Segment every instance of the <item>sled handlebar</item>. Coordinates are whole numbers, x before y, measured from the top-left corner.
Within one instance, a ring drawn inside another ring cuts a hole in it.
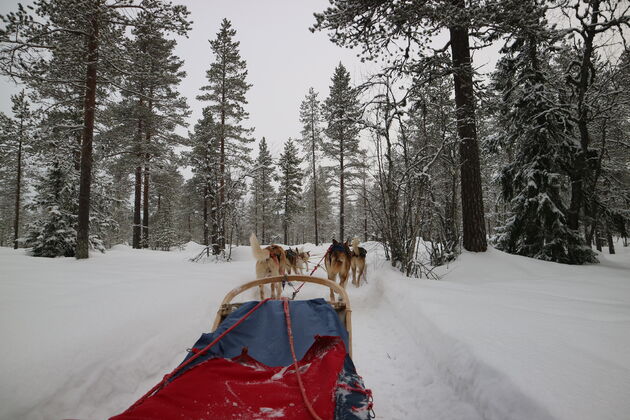
[[[329,302],[339,315],[347,330],[349,335],[349,346],[348,353],[352,356],[351,346],[352,340],[351,317],[351,309],[348,295],[345,289],[335,282],[321,278],[302,275],[282,275],[255,280],[244,284],[235,288],[228,292],[221,303],[214,322],[212,330],[216,330],[219,325],[227,315],[236,307],[241,305],[237,303],[231,303],[234,298],[245,291],[255,287],[273,283],[280,283],[284,281],[292,281],[318,284],[322,286],[327,287],[341,296],[341,301],[337,302]]]

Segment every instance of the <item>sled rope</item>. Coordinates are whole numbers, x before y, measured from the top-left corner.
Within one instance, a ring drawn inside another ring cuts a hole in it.
[[[326,252],[315,266],[311,272],[310,272],[309,276],[312,276],[315,271],[321,266],[321,263],[328,254],[332,248],[332,243],[331,245]],[[297,295],[306,282],[302,282],[300,286],[296,289],[295,288],[291,300],[294,300]]]
[[[316,420],[323,420],[317,414],[311,404],[307,397],[305,388],[301,378],[301,375],[299,371],[299,367],[294,347],[294,343],[291,325],[290,312],[289,307],[289,303],[287,299],[283,299],[283,303],[285,316],[287,327],[287,332],[289,339],[290,348],[294,364],[294,367],[296,374],[302,398],[311,416]]]
[[[241,318],[237,322],[222,333],[208,345],[194,354],[191,358],[184,362],[174,369],[171,373],[164,376],[163,379],[125,411],[125,414],[141,404],[147,399],[162,389],[171,378],[185,367],[205,353],[222,339],[226,335],[233,330],[271,298],[268,298],[261,301]]]

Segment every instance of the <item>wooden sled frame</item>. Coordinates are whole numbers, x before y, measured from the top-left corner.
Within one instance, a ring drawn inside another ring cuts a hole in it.
[[[282,283],[282,281],[301,282],[316,284],[326,287],[337,293],[342,299],[336,302],[327,301],[337,313],[341,321],[344,325],[348,333],[348,353],[352,358],[352,339],[351,316],[351,309],[348,295],[345,289],[341,287],[338,283],[322,278],[302,275],[283,275],[251,281],[235,288],[226,294],[217,312],[213,326],[212,331],[216,330],[221,322],[235,309],[242,305],[242,303],[231,303],[234,298],[245,291],[262,285],[274,283]]]

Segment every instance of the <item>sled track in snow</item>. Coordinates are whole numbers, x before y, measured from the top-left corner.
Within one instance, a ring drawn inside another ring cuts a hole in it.
[[[353,300],[353,326],[356,342],[366,344],[355,349],[356,364],[362,366],[367,384],[373,387],[377,418],[405,419],[492,420],[553,420],[552,416],[511,383],[506,376],[479,360],[466,345],[446,335],[425,315],[417,302],[405,302],[405,292],[387,286],[387,280],[382,272],[375,272],[370,281],[374,282],[372,292],[363,299]],[[361,364],[362,360],[382,360],[382,364],[372,366]],[[376,383],[370,379],[369,374],[382,379],[387,378],[386,383]],[[371,336],[380,337],[375,341]]]

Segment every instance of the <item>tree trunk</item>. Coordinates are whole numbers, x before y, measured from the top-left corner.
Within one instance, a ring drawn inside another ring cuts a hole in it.
[[[203,231],[203,244],[207,247],[209,244],[208,239],[209,241],[209,237],[208,214],[208,188],[207,183],[204,187],[203,213],[203,224],[204,222]]]
[[[18,142],[17,167],[16,186],[15,206],[14,229],[14,249],[18,249],[19,228],[19,224],[21,201],[21,189],[22,167],[22,155],[23,133],[23,129],[24,115],[22,115],[20,119],[20,126]]]
[[[475,112],[475,101],[473,89],[472,69],[470,55],[468,29],[466,25],[449,27],[454,74],[454,80],[457,121],[457,129],[460,142],[459,146],[461,171],[461,190],[463,237],[463,246],[467,251],[481,252],[486,251],[487,247],[484,214],[479,157],[479,150],[477,140]],[[453,0],[454,5],[461,9],[465,8],[465,0]]]
[[[142,232],[141,207],[142,181],[142,168],[141,163],[143,146],[142,145],[143,122],[141,112],[143,105],[143,100],[141,96],[138,102],[138,107],[139,112],[135,139],[137,148],[136,155],[138,161],[138,165],[135,169],[134,203],[133,222],[133,228],[132,249],[141,249],[141,236]],[[141,86],[140,91],[144,90]]]
[[[81,149],[81,164],[79,198],[76,255],[76,259],[84,259],[89,257],[89,225],[91,178],[92,162],[92,149],[96,100],[97,74],[98,46],[99,29],[98,22],[98,17],[95,11],[90,20],[91,30],[88,37],[87,44],[87,51],[86,86],[84,98],[84,120],[83,139]]]
[[[259,234],[258,227],[258,223],[259,195],[259,185],[256,184],[260,181],[258,179],[254,179],[254,188],[255,186],[254,193],[254,232],[257,237],[259,237],[258,232]]]
[[[314,223],[315,245],[317,246],[319,245],[318,226],[318,217],[317,194],[317,187],[316,164],[316,157],[315,150],[316,146],[315,142],[314,123],[315,123],[312,119],[311,123],[312,139],[311,141],[312,145],[312,159],[313,181],[313,191],[314,213]]]
[[[264,186],[267,181],[265,174],[264,167],[261,171],[261,175],[260,184],[262,190],[261,193],[261,198],[262,202],[261,209],[261,235],[262,243],[267,244],[265,235],[266,235],[265,229],[266,225],[266,211],[265,207],[266,199],[265,190]]]
[[[368,209],[367,194],[366,181],[365,179],[367,175],[366,173],[363,180],[363,213],[364,218],[363,222],[364,234],[364,242],[368,242]]]
[[[225,76],[226,72],[225,63],[224,61],[223,72],[223,76],[221,110],[221,127],[220,150],[220,179],[219,186],[218,221],[217,226],[219,230],[219,242],[217,251],[224,250],[225,248],[225,189],[225,142],[226,138],[225,121],[226,117],[225,113],[226,99]]]
[[[144,178],[143,205],[143,226],[142,230],[143,236],[143,248],[148,248],[149,244],[149,210],[150,198],[149,194],[150,190],[150,172],[149,163],[151,155],[148,152],[151,139],[151,121],[150,117],[152,110],[152,99],[149,99],[147,109],[147,119],[145,127],[146,132],[145,137],[145,144],[147,153],[145,153]],[[153,85],[149,89],[149,97],[152,98],[154,92]]]
[[[344,184],[345,180],[344,159],[344,155],[343,140],[341,140],[340,147],[340,199],[339,230],[340,236],[338,241],[344,242],[344,236],[345,208],[345,186]]]
[[[149,240],[149,188],[150,176],[149,167],[148,163],[145,163],[143,174],[144,179],[143,186],[143,207],[142,230],[142,248],[148,248]]]
[[[609,249],[609,254],[615,254],[615,249],[614,244],[613,237],[609,228],[608,223],[607,222],[605,226],[606,232],[606,237]]]
[[[211,198],[211,202],[210,217],[212,225],[211,228],[211,242],[213,255],[218,255],[220,252],[220,247],[218,241],[219,241],[218,237],[219,233],[218,231],[217,212],[217,200],[216,191],[214,191]]]
[[[586,93],[592,80],[594,80],[594,67],[591,62],[595,32],[599,18],[599,14],[600,0],[590,2],[592,6],[591,25],[585,29],[586,33],[584,39],[582,59],[579,67],[580,71],[579,78],[576,84],[577,96],[577,107],[578,113],[577,124],[580,136],[580,150],[575,157],[575,161],[574,168],[571,174],[571,199],[569,208],[567,210],[567,225],[572,229],[577,231],[579,227],[580,211],[584,205],[585,193],[584,188],[590,172],[587,162],[588,156],[588,149],[590,142],[590,135],[588,129],[589,119],[589,111],[586,102]]]
[[[140,249],[141,247],[140,243],[141,239],[141,205],[142,183],[142,166],[137,166],[135,170],[134,204],[133,231],[132,247],[135,249]]]

